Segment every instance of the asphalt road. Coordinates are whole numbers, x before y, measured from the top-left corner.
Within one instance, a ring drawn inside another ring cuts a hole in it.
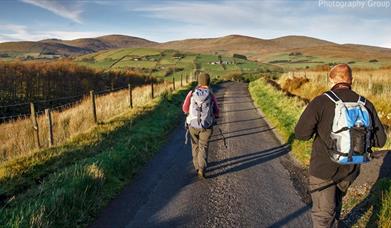
[[[208,161],[209,165],[206,172],[206,179],[198,178],[192,166],[190,145],[184,145],[184,136],[185,132],[182,126],[178,127],[170,136],[167,144],[124,191],[104,209],[92,227],[301,227],[311,227],[310,214],[310,207],[303,202],[293,186],[288,172],[281,163],[281,159],[290,151],[286,145],[281,145],[271,129],[258,111],[253,105],[245,83],[228,82],[220,85],[215,94],[222,110],[220,118],[212,136],[209,150]],[[228,148],[225,147],[218,126],[223,131]]]

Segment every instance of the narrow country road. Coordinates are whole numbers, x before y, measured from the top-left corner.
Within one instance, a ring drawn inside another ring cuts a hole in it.
[[[215,93],[220,104],[221,109],[221,115],[211,140],[208,159],[209,165],[206,172],[207,179],[202,180],[197,177],[192,166],[190,145],[184,145],[184,136],[185,132],[181,124],[170,136],[167,144],[141,172],[133,182],[125,188],[123,192],[104,209],[92,227],[301,227],[312,227],[309,214],[311,208],[302,202],[294,188],[287,171],[281,163],[281,158],[288,155],[289,147],[280,144],[270,128],[253,104],[245,83],[227,82],[219,85]],[[225,147],[218,127],[220,127],[226,139],[227,147]]]

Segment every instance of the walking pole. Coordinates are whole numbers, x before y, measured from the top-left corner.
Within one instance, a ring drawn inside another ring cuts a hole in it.
[[[223,139],[224,146],[227,148],[228,148],[226,141],[226,138],[225,138],[223,133],[222,132],[221,128],[219,126],[218,129]]]

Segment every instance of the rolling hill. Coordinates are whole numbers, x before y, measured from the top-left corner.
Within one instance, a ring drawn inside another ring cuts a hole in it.
[[[65,45],[77,47],[94,52],[102,50],[117,48],[134,48],[151,46],[157,43],[152,41],[136,37],[120,35],[106,35],[108,36],[103,36],[95,38],[84,38],[72,40],[60,40],[56,39],[39,41],[46,43],[52,43],[65,44]]]
[[[157,47],[165,49],[173,49],[185,51],[208,53],[230,54],[237,53],[247,55],[251,60],[265,61],[269,60],[272,56],[280,55],[284,53],[296,52],[300,52],[304,55],[308,55],[321,57],[338,58],[384,58],[391,59],[391,49],[363,45],[351,44],[339,44],[315,38],[303,36],[286,36],[273,39],[261,39],[252,37],[237,35],[231,35],[218,38],[196,39],[189,39],[177,41],[173,41],[156,45]]]
[[[0,43],[0,53],[7,54],[11,57],[19,57],[17,56],[48,54],[64,56],[70,56],[90,53],[102,50],[117,48],[126,48],[143,47],[155,45],[155,42],[136,37],[120,35],[108,35],[95,38],[84,38],[72,40],[48,39],[34,42],[30,41],[12,42],[8,42]]]
[[[136,37],[120,35],[109,35],[93,38],[84,38],[72,40],[68,40],[50,39],[33,42],[26,41],[20,42],[12,42],[0,43],[0,54],[6,54],[10,58],[35,54],[38,57],[44,54],[48,54],[64,56],[71,56],[99,52],[97,51],[122,48],[142,48],[144,47],[162,49],[171,49],[188,52],[230,56],[235,53],[246,55],[251,60],[280,64],[303,63],[305,68],[308,64],[311,66],[318,64],[327,64],[333,62],[359,62],[363,66],[370,60],[376,59],[380,62],[377,66],[391,65],[391,49],[355,44],[339,44],[315,38],[303,36],[286,36],[273,39],[262,39],[248,36],[238,35],[232,35],[215,38],[189,39],[159,43]]]
[[[335,45],[335,43],[309,37],[301,36],[287,36],[269,40],[239,35],[230,35],[218,38],[194,39],[181,40],[164,43],[157,45],[157,47],[165,49],[173,49],[197,52],[215,52],[223,54],[229,54],[238,53],[256,57],[285,50],[296,48],[315,47],[329,45]]]

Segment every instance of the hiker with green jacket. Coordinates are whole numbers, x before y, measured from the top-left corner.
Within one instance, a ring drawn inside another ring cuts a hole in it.
[[[372,103],[353,91],[351,88],[352,82],[352,69],[346,64],[339,64],[332,68],[329,73],[329,81],[331,84],[331,90],[313,99],[308,105],[302,114],[295,128],[295,135],[297,139],[304,140],[308,140],[314,137],[309,169],[309,187],[313,204],[311,214],[313,227],[339,227],[344,224],[339,221],[342,205],[342,198],[346,193],[349,187],[359,174],[360,170],[360,164],[367,162],[371,159],[371,147],[381,147],[385,145],[386,139],[386,135],[382,124]]]
[[[210,87],[210,75],[202,72],[198,77],[198,86],[193,90],[188,93],[182,107],[183,112],[187,114],[186,125],[190,133],[192,146],[192,150],[193,164],[197,172],[200,177],[205,177],[205,169],[207,165],[207,156],[209,140],[213,132],[213,126],[215,123],[215,119],[218,118],[219,110],[216,97],[214,96]]]

